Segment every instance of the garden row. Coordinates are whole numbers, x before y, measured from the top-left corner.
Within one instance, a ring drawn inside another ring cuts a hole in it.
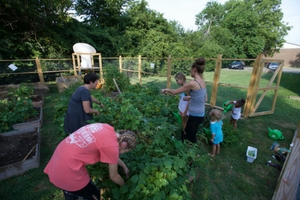
[[[44,95],[38,90],[34,90],[34,86],[28,86],[20,84],[22,85],[13,85],[1,86],[2,88],[0,103],[1,118],[0,135],[0,180],[2,180],[15,175],[21,174],[30,169],[39,167],[40,159],[40,130],[43,120],[43,111]]]
[[[202,172],[208,168],[199,168],[199,166],[205,166],[210,158],[200,150],[199,145],[207,144],[207,137],[203,132],[203,127],[199,128],[198,140],[197,144],[187,143],[183,143],[178,139],[180,138],[181,126],[173,114],[173,111],[177,111],[178,101],[178,96],[163,95],[154,83],[150,83],[143,86],[139,84],[131,85],[127,79],[118,72],[106,72],[112,73],[109,77],[106,73],[104,88],[91,91],[92,95],[101,101],[104,106],[104,108],[94,104],[94,108],[100,111],[100,115],[95,117],[91,123],[96,122],[107,123],[113,126],[116,131],[127,129],[134,131],[138,138],[138,143],[135,150],[121,155],[122,159],[127,165],[131,172],[130,179],[126,180],[126,185],[120,188],[113,183],[108,176],[108,169],[106,164],[99,163],[88,167],[89,173],[98,187],[105,191],[102,195],[105,199],[168,199],[190,199],[191,195],[189,189],[190,180],[195,178],[197,173]],[[70,96],[76,88],[82,84],[80,81],[75,83],[61,93],[60,98],[55,101],[55,113],[54,120],[61,129],[62,137],[66,136],[63,129],[64,118]],[[228,132],[225,146],[238,140],[234,134]],[[112,79],[115,78],[122,93],[115,96],[117,89]],[[210,119],[206,118],[204,124],[208,128],[209,120]],[[209,112],[211,108],[207,107],[205,112]],[[229,130],[225,126],[225,131]]]

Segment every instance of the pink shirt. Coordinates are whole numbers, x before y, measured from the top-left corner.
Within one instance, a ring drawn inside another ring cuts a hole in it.
[[[51,183],[52,183],[57,187],[69,191],[76,191],[85,187],[90,182],[90,178],[85,166],[88,164],[93,164],[100,161],[101,162],[111,164],[117,164],[119,157],[119,146],[114,128],[107,124],[96,123],[84,126],[79,129],[60,142],[55,151],[52,157],[44,170],[45,173],[48,174]]]

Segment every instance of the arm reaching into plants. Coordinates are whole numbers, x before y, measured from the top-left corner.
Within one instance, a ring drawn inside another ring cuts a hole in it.
[[[125,175],[126,175],[127,180],[129,177],[130,170],[129,170],[124,162],[119,158],[118,165],[122,167]]]
[[[91,94],[91,98],[92,102],[97,104],[101,106],[102,108],[104,106],[101,102],[92,95]]]
[[[109,164],[109,175],[111,180],[115,183],[121,186],[123,186],[125,183],[122,177],[119,175],[118,170],[118,164]]]
[[[88,101],[84,101],[82,102],[83,108],[85,113],[90,114],[94,114],[99,115],[100,114],[99,111],[96,110],[91,108],[90,106],[90,102]]]

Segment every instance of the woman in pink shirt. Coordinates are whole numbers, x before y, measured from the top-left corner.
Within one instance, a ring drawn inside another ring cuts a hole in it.
[[[135,134],[132,132],[127,130],[116,133],[113,127],[107,124],[93,123],[82,127],[60,142],[44,171],[49,177],[51,183],[52,183],[57,187],[63,190],[64,194],[66,200],[79,198],[96,200],[100,199],[100,191],[92,182],[86,169],[86,165],[90,164],[94,164],[98,162],[107,163],[109,166],[109,174],[112,181],[121,186],[125,184],[123,179],[118,172],[118,165],[122,167],[127,177],[129,176],[129,170],[124,162],[119,158],[119,154],[127,152],[133,149],[136,144]]]

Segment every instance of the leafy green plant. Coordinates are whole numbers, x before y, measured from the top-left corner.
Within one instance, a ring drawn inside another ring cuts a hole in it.
[[[10,89],[10,90],[8,94],[8,98],[3,100],[0,100],[0,110],[1,114],[0,118],[1,124],[0,129],[0,133],[7,132],[13,130],[13,125],[17,123],[21,123],[26,121],[28,119],[37,116],[38,112],[37,111],[33,106],[32,104],[32,100],[30,98],[33,94],[33,88],[32,88],[22,85],[17,89]]]
[[[108,91],[112,91],[110,92],[117,91],[117,88],[113,80],[114,78],[117,83],[120,90],[122,91],[130,84],[130,80],[129,79],[124,73],[120,73],[119,69],[115,66],[107,65],[104,69],[104,76],[103,74],[104,80],[104,88]]]
[[[18,88],[17,89],[13,88],[9,88],[8,91],[8,96],[11,98],[17,98],[21,97],[26,99],[31,97],[34,93],[34,90],[32,86],[27,86],[20,84]]]

